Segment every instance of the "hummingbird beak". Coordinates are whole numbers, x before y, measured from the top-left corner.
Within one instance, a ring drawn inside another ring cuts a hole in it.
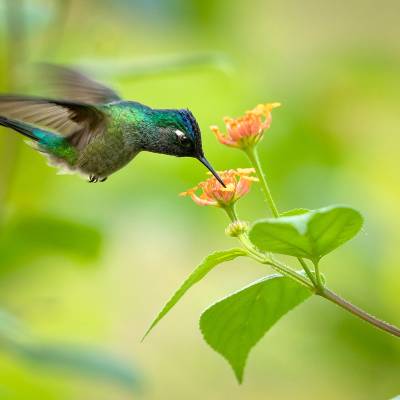
[[[207,160],[204,156],[199,156],[198,159],[214,176],[223,187],[227,187],[226,186],[223,181],[220,177]]]

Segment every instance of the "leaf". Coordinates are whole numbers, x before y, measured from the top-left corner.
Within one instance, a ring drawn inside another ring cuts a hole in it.
[[[91,377],[108,379],[126,386],[136,386],[139,382],[139,375],[127,362],[103,350],[62,343],[44,343],[36,338],[23,323],[13,316],[0,309],[0,350],[8,353],[34,365],[32,366],[47,368],[52,370],[57,369],[66,371],[80,375],[85,375]]]
[[[238,248],[234,248],[229,250],[215,252],[206,257],[195,269],[183,283],[180,287],[165,305],[148,329],[142,339],[143,340],[157,324],[176,304],[191,287],[202,279],[215,267],[223,262],[232,260],[240,256],[245,256],[248,254],[242,249]]]
[[[249,235],[250,239],[260,250],[311,259],[315,263],[323,256],[335,249],[355,236],[361,228],[363,223],[363,219],[360,213],[352,208],[341,206],[332,206],[307,212],[299,215],[285,216],[272,219],[270,218],[257,221],[251,229]]]
[[[220,71],[224,73],[229,73],[233,67],[232,61],[226,54],[218,52],[196,52],[185,54],[173,54],[147,58],[141,58],[120,60],[110,59],[102,59],[100,64],[97,59],[80,59],[80,65],[86,70],[91,71],[96,75],[112,77],[118,76],[123,78],[134,79],[174,73],[180,73],[194,69],[205,68],[212,68]]]
[[[297,208],[295,209],[290,210],[280,213],[280,217],[287,216],[292,216],[305,214],[306,213],[311,211],[309,209],[301,208]]]
[[[18,352],[25,360],[38,366],[54,370],[65,371],[80,375],[86,375],[89,377],[107,379],[112,380],[126,386],[135,386],[138,382],[137,372],[126,362],[109,353],[99,349],[91,348],[69,344],[42,344],[36,343],[33,345],[25,346],[19,346]]]
[[[24,214],[11,216],[0,229],[0,252],[1,256],[0,265],[9,267],[22,263],[35,257],[40,257],[44,254],[59,253],[73,257],[83,261],[88,261],[98,257],[101,247],[102,238],[100,233],[96,228],[77,222],[49,215],[35,215]]]
[[[306,299],[313,293],[305,287],[297,283],[290,278],[278,274],[274,274],[261,279],[219,301],[210,307],[201,315],[200,326],[204,339],[212,348],[223,356],[230,363],[239,382],[242,382],[244,368],[249,352],[273,325],[285,314]]]

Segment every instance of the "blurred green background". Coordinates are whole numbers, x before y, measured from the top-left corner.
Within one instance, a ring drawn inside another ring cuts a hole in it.
[[[198,315],[209,303],[269,272],[252,262],[240,259],[219,268],[198,285],[141,345],[140,338],[157,312],[188,273],[207,253],[236,245],[223,234],[227,219],[218,209],[200,208],[176,195],[206,177],[204,167],[192,160],[143,153],[104,184],[88,184],[77,176],[61,176],[10,130],[0,129],[0,192],[1,210],[0,259],[0,399],[46,400],[193,399],[388,399],[400,393],[400,341],[378,331],[319,298],[313,298],[287,316],[268,333],[250,355],[243,386],[238,386],[227,363],[203,342],[198,327]],[[280,210],[298,207],[316,208],[335,203],[350,204],[364,213],[367,222],[360,236],[327,258],[322,267],[331,288],[372,313],[400,325],[399,223],[400,219],[399,145],[400,110],[400,3],[396,0],[305,1],[283,0],[112,0],[1,0],[0,5],[0,91],[32,91],[32,83],[23,78],[32,63],[44,61],[82,66],[93,76],[114,86],[123,97],[161,108],[190,108],[202,127],[205,152],[217,170],[249,165],[242,153],[219,145],[207,126],[222,123],[223,115],[237,116],[261,102],[280,101],[284,106],[274,112],[274,122],[259,148]],[[264,216],[261,194],[256,186],[239,206],[240,217],[249,220]],[[140,389],[133,383],[141,379]]]

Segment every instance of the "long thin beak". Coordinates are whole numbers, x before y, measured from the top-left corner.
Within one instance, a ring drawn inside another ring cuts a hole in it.
[[[199,156],[198,159],[214,176],[223,187],[227,187],[226,186],[223,181],[220,177],[207,160],[204,156]]]

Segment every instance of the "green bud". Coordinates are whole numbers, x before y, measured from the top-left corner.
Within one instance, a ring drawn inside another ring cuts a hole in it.
[[[225,230],[226,235],[233,237],[237,237],[241,235],[242,234],[247,232],[249,228],[249,224],[247,222],[243,221],[235,221],[228,225],[226,229]]]

